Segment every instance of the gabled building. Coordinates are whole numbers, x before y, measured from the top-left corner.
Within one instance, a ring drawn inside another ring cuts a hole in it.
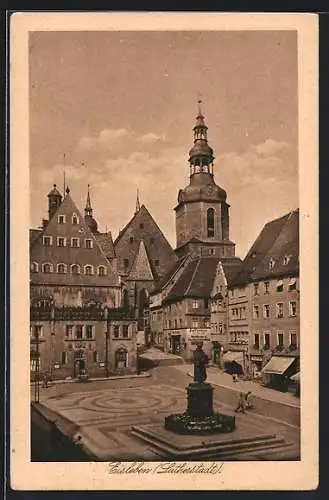
[[[297,370],[299,359],[299,210],[295,210],[266,224],[248,253],[239,272],[230,284],[229,313],[229,333],[231,343],[236,337],[245,338],[241,331],[247,329],[249,342],[248,355],[249,367],[253,376],[261,376],[262,372],[267,382],[278,387],[284,388],[290,375]],[[241,327],[241,308],[246,308],[245,324]],[[271,359],[271,365],[265,366]]]
[[[104,253],[104,245],[99,245],[100,233],[96,232],[98,223],[91,225],[90,213],[89,218],[83,217],[72,199],[67,187],[64,200],[55,185],[48,195],[49,219],[44,221],[42,230],[31,230],[30,259],[31,345],[32,369],[37,365],[35,361],[40,342],[40,356],[41,370],[49,372],[52,377],[77,376],[83,367],[91,376],[112,372],[121,372],[134,371],[136,367],[136,325],[128,308],[123,309],[122,288],[121,278],[111,261],[111,249]],[[110,236],[106,235],[106,241],[111,242]],[[88,191],[89,206],[90,200]]]

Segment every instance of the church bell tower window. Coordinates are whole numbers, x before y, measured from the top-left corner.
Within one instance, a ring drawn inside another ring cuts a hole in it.
[[[214,222],[215,216],[214,218],[215,212],[213,208],[209,208],[207,211],[207,236],[210,237],[214,237]]]

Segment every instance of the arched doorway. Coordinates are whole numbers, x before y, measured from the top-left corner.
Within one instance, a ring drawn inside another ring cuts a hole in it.
[[[123,347],[119,347],[115,353],[115,368],[119,370],[123,369],[128,367],[128,354],[127,350]]]
[[[84,349],[78,349],[74,351],[73,370],[73,378],[77,377],[86,370],[86,358]]]

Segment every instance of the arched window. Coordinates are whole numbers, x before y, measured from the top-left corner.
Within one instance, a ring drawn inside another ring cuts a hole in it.
[[[58,264],[57,265],[57,273],[61,274],[65,274],[67,272],[67,268],[66,264],[60,263]]]
[[[115,353],[115,367],[118,369],[126,368],[128,365],[128,354],[127,350],[121,347]]]
[[[93,267],[91,265],[87,265],[84,267],[84,271],[86,275],[92,275],[93,273]]]
[[[213,208],[209,208],[207,211],[207,236],[210,237],[214,237],[214,222],[215,216],[214,218],[215,212]]]
[[[72,264],[74,265],[71,265],[71,273],[74,274],[80,274],[80,266],[76,264]]]
[[[37,262],[32,262],[31,265],[31,272],[35,272],[35,273],[39,271],[39,266]]]
[[[72,224],[75,225],[79,224],[79,219],[77,215],[77,214],[74,213],[72,216]]]
[[[53,265],[50,263],[44,263],[42,266],[42,271],[45,273],[52,273],[53,271]]]
[[[105,276],[106,272],[106,270],[105,266],[99,266],[98,269],[98,275],[101,276]]]

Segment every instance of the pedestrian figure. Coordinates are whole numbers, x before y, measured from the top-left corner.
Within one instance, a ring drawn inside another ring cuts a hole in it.
[[[251,397],[252,392],[250,391],[248,391],[245,395],[245,408],[248,409],[253,409],[254,406]]]
[[[43,379],[43,383],[42,387],[44,388],[48,388],[48,375],[46,374],[44,374]]]
[[[233,382],[238,382],[237,375],[238,374],[234,373],[232,374]]]
[[[235,412],[239,412],[240,411],[241,413],[245,413],[245,398],[242,392],[241,392],[239,396],[237,408],[236,407]]]

